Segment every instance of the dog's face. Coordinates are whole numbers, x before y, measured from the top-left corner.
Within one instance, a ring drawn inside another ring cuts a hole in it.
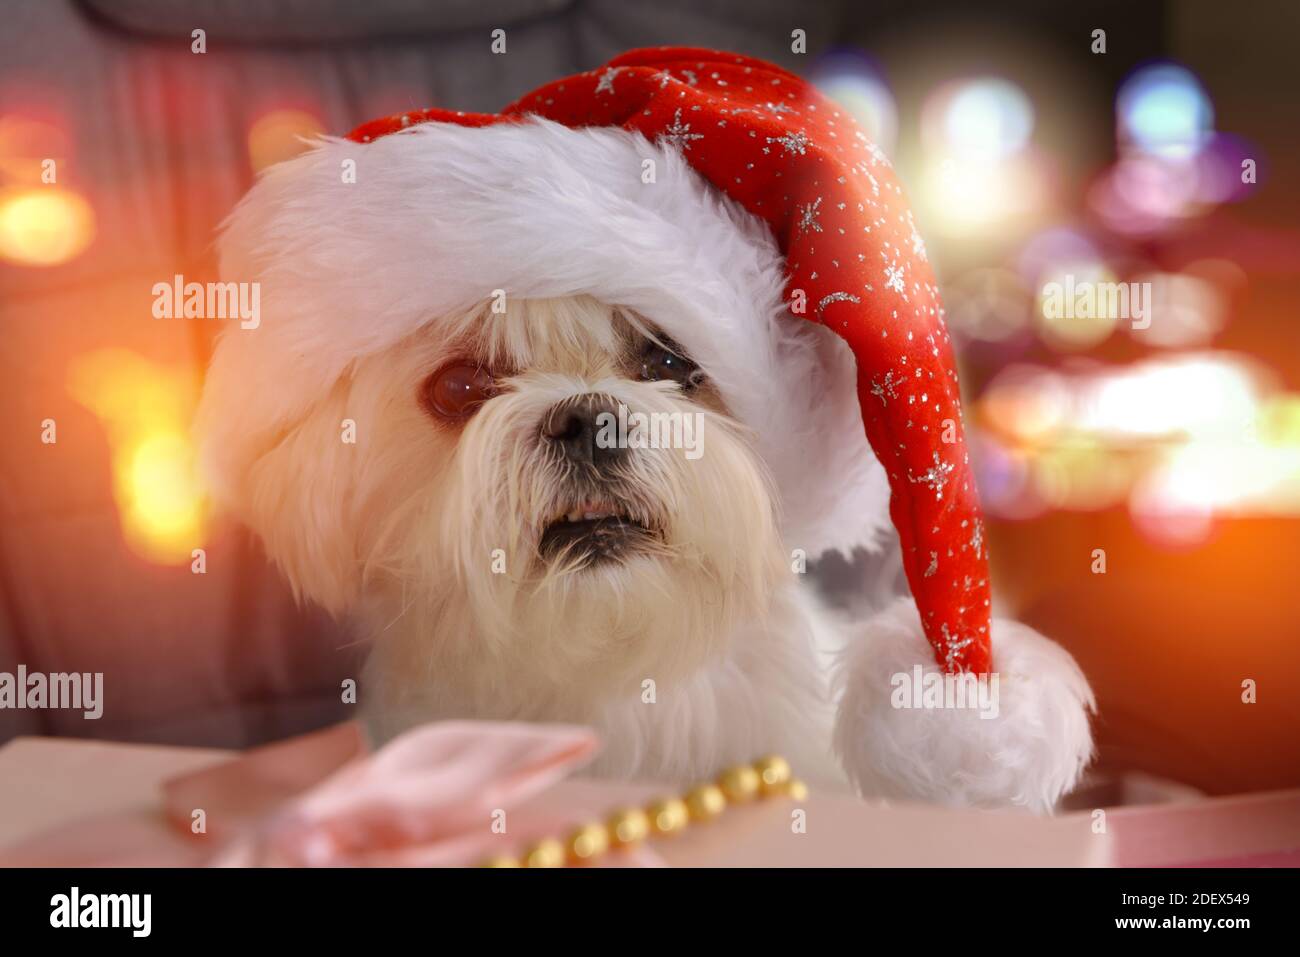
[[[362,597],[390,621],[401,615],[410,667],[467,668],[555,688],[601,680],[611,689],[688,671],[710,654],[738,621],[763,614],[770,591],[785,570],[767,472],[707,376],[684,349],[629,313],[581,298],[511,302],[502,314],[486,308],[361,362],[310,415],[254,467],[254,523],[299,590],[336,611]],[[355,423],[355,445],[348,442],[348,421]]]

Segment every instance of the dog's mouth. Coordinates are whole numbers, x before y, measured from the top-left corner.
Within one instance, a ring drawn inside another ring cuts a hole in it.
[[[554,517],[544,528],[537,548],[543,560],[551,561],[560,558],[576,560],[584,566],[599,562],[621,560],[638,551],[645,551],[659,539],[659,533],[646,522],[614,502],[595,500],[582,503]]]

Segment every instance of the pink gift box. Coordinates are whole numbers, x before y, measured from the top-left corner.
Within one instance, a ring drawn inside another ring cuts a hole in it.
[[[813,793],[803,800],[773,799],[731,809],[712,824],[691,826],[682,836],[654,842],[654,851],[670,866],[1288,866],[1300,865],[1300,791],[1206,799],[1183,794],[1159,804],[1104,807],[1104,827],[1099,827],[1096,809],[1082,808],[1050,818],[1010,811],[989,812],[867,801],[844,795]],[[163,781],[229,761],[230,752],[23,737],[0,749],[0,850],[11,850],[40,836],[67,834],[93,818],[120,815],[121,837],[96,860],[77,860],[75,842],[67,841],[67,858],[24,860],[23,864],[147,864],[151,849],[166,849],[174,863],[199,864],[204,854],[164,815]],[[575,824],[682,789],[575,778],[563,781],[528,801],[528,809]],[[518,838],[502,836],[501,853],[518,852]],[[1101,790],[1081,797],[1102,797]]]

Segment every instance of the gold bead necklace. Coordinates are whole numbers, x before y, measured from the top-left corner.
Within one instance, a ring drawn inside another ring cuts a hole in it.
[[[531,843],[518,857],[506,855],[491,857],[481,864],[485,867],[506,867],[549,868],[590,864],[608,853],[633,847],[652,837],[667,837],[679,834],[691,824],[709,823],[722,814],[728,806],[748,803],[756,799],[781,796],[803,801],[808,792],[803,782],[793,777],[790,765],[783,757],[772,755],[748,765],[738,765],[724,770],[714,781],[698,784],[679,797],[661,798],[642,808],[634,807],[618,810],[602,822],[588,822],[576,828],[563,840],[552,837]]]

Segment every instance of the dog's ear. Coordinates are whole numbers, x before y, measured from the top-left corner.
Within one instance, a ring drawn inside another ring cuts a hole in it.
[[[344,397],[336,390],[260,455],[240,478],[235,506],[241,518],[261,536],[270,557],[284,570],[298,599],[311,599],[336,616],[346,612],[359,594],[361,573],[353,506],[358,461],[363,452],[356,440],[357,426],[346,417]]]

